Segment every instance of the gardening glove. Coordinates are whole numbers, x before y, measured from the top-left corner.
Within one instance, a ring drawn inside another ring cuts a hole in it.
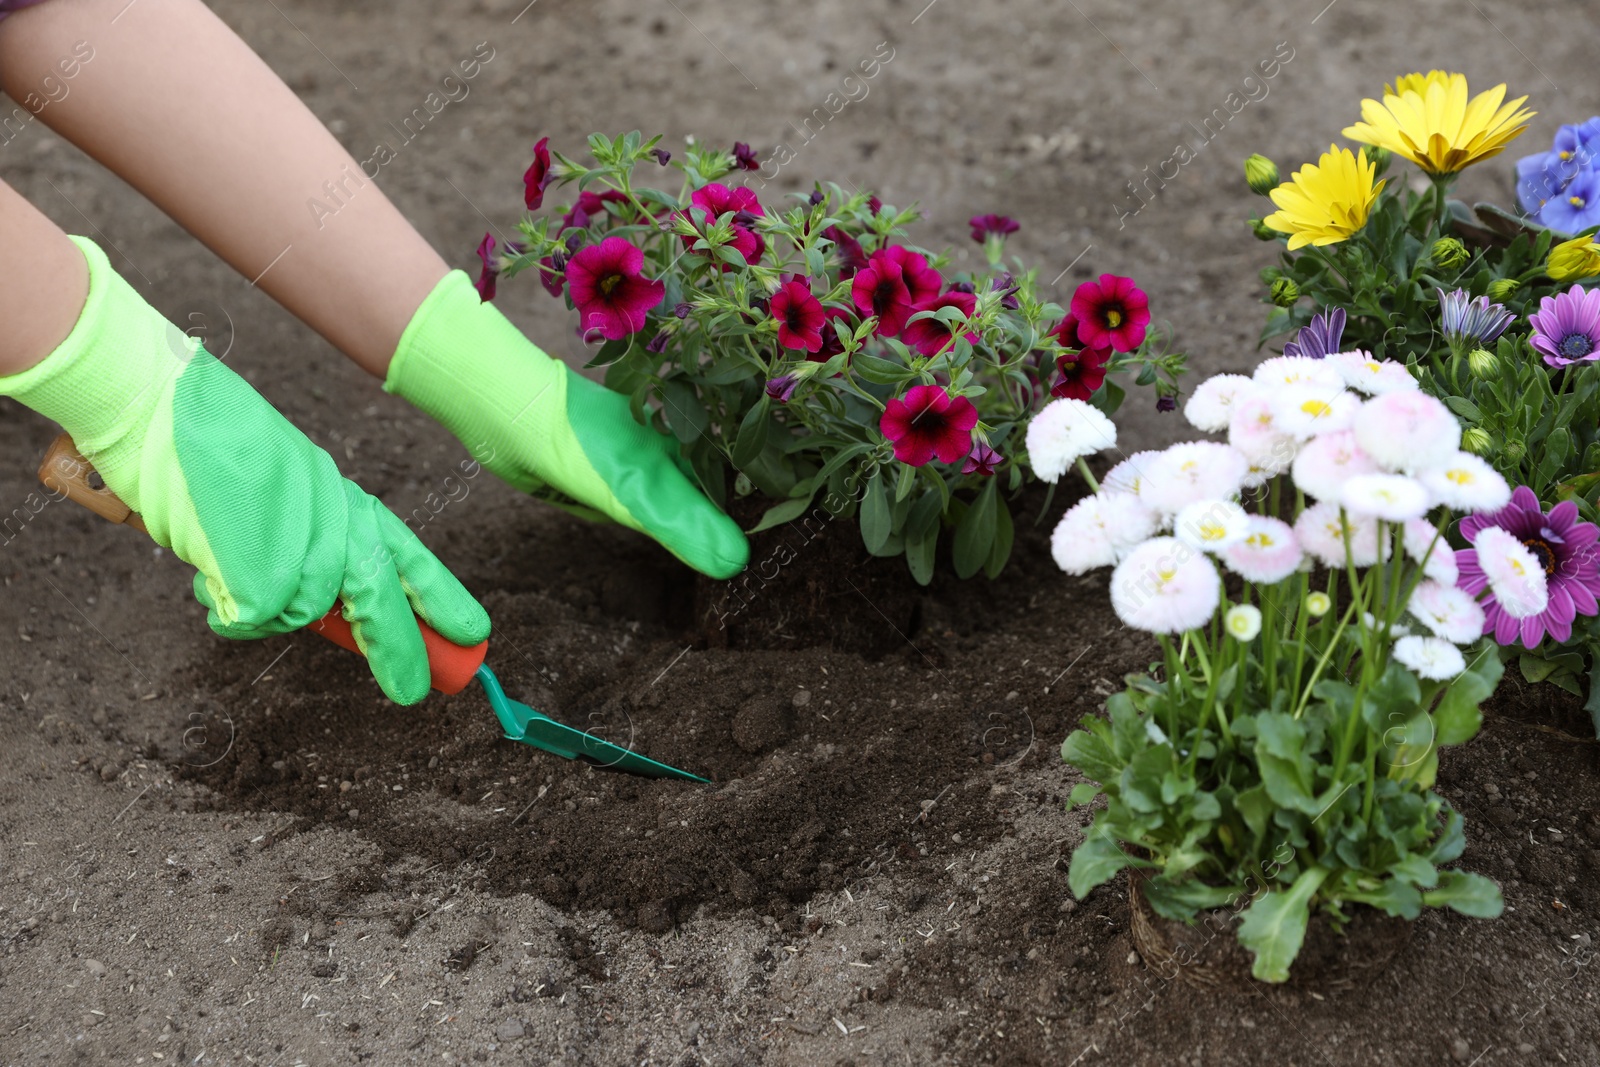
[[[707,499],[695,484],[675,440],[635,421],[627,398],[579,375],[532,344],[493,305],[482,301],[467,274],[456,270],[445,277],[422,304],[401,337],[383,388],[405,398],[449,428],[485,467],[515,487],[589,518],[607,518],[652,537],[690,566],[717,579],[740,573],[748,561],[748,543],[736,524]]]
[[[239,377],[150,307],[114,270],[95,243],[74,237],[89,264],[89,293],[79,320],[67,339],[36,367],[0,380],[0,391],[61,424],[117,496],[141,516],[152,538],[198,569],[193,586],[214,631],[229,638],[253,638],[293,631],[321,618],[337,600],[381,688],[397,703],[422,701],[431,686],[427,654],[413,612],[454,643],[471,646],[487,638],[491,624],[483,608],[392,512],[341,475],[334,462]]]

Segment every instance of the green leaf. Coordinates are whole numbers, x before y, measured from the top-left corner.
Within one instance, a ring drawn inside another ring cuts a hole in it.
[[[1447,906],[1460,913],[1472,917],[1490,919],[1499,917],[1503,910],[1504,903],[1498,886],[1486,877],[1471,872],[1447,871],[1442,873],[1439,887],[1423,894],[1424,903],[1431,907]]]
[[[1458,415],[1474,424],[1482,422],[1483,416],[1477,405],[1467,398],[1458,396],[1450,396],[1445,398],[1447,406]]]
[[[664,410],[674,434],[680,442],[687,444],[695,440],[707,429],[709,422],[707,413],[693,387],[679,377],[661,382],[660,389]]]
[[[1069,807],[1079,807],[1087,805],[1100,795],[1101,790],[1094,782],[1081,782],[1074,786],[1069,796]]]
[[[1494,691],[1504,671],[1504,665],[1493,646],[1483,645],[1472,657],[1467,670],[1452,681],[1440,700],[1434,714],[1437,745],[1442,746],[1464,743],[1476,734],[1482,722],[1480,706]]]
[[[939,531],[937,523],[922,537],[913,539],[908,532],[905,552],[908,566],[913,577],[919,585],[926,586],[930,583],[933,575]],[[928,494],[937,502],[938,494]]]
[[[745,532],[753,534],[790,522],[804,514],[810,508],[815,492],[815,488],[811,492],[779,503],[768,509],[756,526]]]
[[[1061,753],[1063,760],[1097,783],[1103,784],[1116,781],[1120,773],[1123,761],[1117,758],[1109,743],[1099,734],[1081,729],[1070,734],[1062,744]]]
[[[1439,877],[1436,867],[1424,856],[1410,853],[1389,867],[1389,873],[1413,885],[1424,888],[1431,888],[1437,884]]]
[[[910,511],[904,529],[908,541],[920,539],[937,531],[943,502],[941,494],[936,490],[930,489],[917,498]]]
[[[869,552],[877,555],[887,542],[891,533],[891,515],[881,472],[875,472],[869,480],[861,505],[860,518],[860,529],[863,541]]]
[[[989,557],[984,567],[984,574],[991,579],[996,578],[1004,568],[1012,551],[1014,540],[1014,528],[1008,505],[1004,499],[997,496],[995,508],[996,525],[993,543]]]
[[[1272,800],[1278,804],[1314,815],[1320,813],[1317,801],[1313,795],[1310,762],[1303,753],[1305,722],[1282,712],[1266,712],[1257,717],[1259,733],[1256,744],[1257,760],[1263,784]]]
[[[1109,880],[1126,867],[1133,865],[1134,859],[1108,836],[1099,825],[1090,826],[1085,842],[1074,850],[1069,866],[1068,877],[1069,888],[1076,898],[1083,899],[1090,891]]]
[[[1180,921],[1191,921],[1197,911],[1227,906],[1241,896],[1237,887],[1221,887],[1207,885],[1193,878],[1169,880],[1167,876],[1161,875],[1150,879],[1141,887],[1145,899],[1156,913],[1164,918]]]
[[[853,358],[852,367],[866,381],[882,385],[894,385],[914,377],[915,373],[909,367],[862,352],[857,352]]]
[[[1378,889],[1362,892],[1347,892],[1346,897],[1351,900],[1358,901],[1383,910],[1387,914],[1414,921],[1420,914],[1423,902],[1423,893],[1409,882],[1396,878],[1384,879]]]
[[[1287,981],[1289,968],[1302,946],[1309,919],[1309,901],[1330,873],[1320,866],[1311,866],[1302,872],[1289,889],[1272,891],[1262,894],[1242,914],[1238,930],[1239,941],[1255,955],[1252,974],[1257,980],[1278,983]]]
[[[967,510],[956,529],[953,542],[953,561],[957,576],[963,579],[972,577],[987,561],[992,551],[997,522],[996,509],[997,493],[994,481],[990,477],[976,500]]]
[[[735,468],[742,469],[752,465],[766,446],[770,423],[768,419],[770,398],[764,392],[758,401],[745,415],[740,424],[731,455],[732,462]]]

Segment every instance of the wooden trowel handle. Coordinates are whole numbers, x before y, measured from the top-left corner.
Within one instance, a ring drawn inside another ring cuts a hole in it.
[[[79,450],[69,435],[62,433],[51,443],[38,470],[39,479],[47,488],[113,522],[126,525],[148,534],[144,521],[102,483],[92,464]],[[421,619],[416,618],[429,658],[432,688],[446,694],[457,693],[470,683],[486,655],[487,641],[471,647],[456,646]],[[340,605],[336,603],[328,613],[307,628],[343,648],[360,653],[349,623],[344,619]]]

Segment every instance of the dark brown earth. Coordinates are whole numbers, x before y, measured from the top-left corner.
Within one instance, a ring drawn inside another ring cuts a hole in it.
[[[714,779],[711,786],[632,780],[502,741],[476,690],[404,710],[388,704],[352,657],[305,635],[232,645],[206,632],[181,563],[70,505],[50,505],[0,545],[0,1063],[629,1063],[1600,1064],[1593,944],[1600,901],[1600,751],[1575,700],[1508,679],[1478,740],[1444,758],[1439,787],[1468,817],[1467,866],[1499,881],[1509,908],[1497,922],[1427,914],[1379,977],[1341,993],[1315,984],[1199,993],[1138,962],[1120,883],[1073,902],[1064,871],[1086,815],[1063,810],[1075,778],[1056,752],[1067,731],[1155,652],[1106,611],[1104,576],[1066,579],[1050,565],[1043,534],[1076,488],[1059,495],[1042,527],[1019,515],[1015,565],[1001,579],[910,589],[894,569],[861,562],[844,526],[797,538],[795,559],[745,600],[724,641],[704,620],[718,594],[630,533],[587,526],[479,477],[421,535],[483,599],[497,623],[489,658],[511,695]],[[523,2],[256,5],[230,0],[215,5],[361,157],[480,40],[497,49],[481,80],[385,168],[383,187],[462,266],[483,230],[515,221],[526,146],[540,134],[569,147],[592,129],[634,129],[797,149],[763,198],[824,178],[877,187],[891,203],[921,198],[931,218],[921,243],[967,250],[965,218],[998,209],[1023,221],[1014,248],[1062,291],[1101,269],[1134,274],[1204,374],[1253,363],[1255,272],[1270,259],[1238,221],[1258,206],[1238,181],[1238,159],[1260,149],[1288,168],[1335,137],[1365,96],[1399,72],[1442,64],[1534,96],[1529,146],[1600,107],[1590,70],[1594,14],[1575,1],[1520,8],[1424,3],[1060,5],[1034,0],[791,5]],[[392,508],[410,514],[465,457],[456,442],[367,379],[104,172],[36,125],[0,148],[0,173],[71,230],[98,232],[126,276],[173,319],[203,314],[233,364]],[[1127,191],[1284,40],[1296,51],[1279,76],[1137,215]],[[53,426],[0,400],[0,503],[22,504]],[[882,40],[896,50],[869,92],[803,145],[795,129]],[[581,357],[569,324],[537,286],[505,285],[501,304],[552,351]],[[1184,433],[1140,396],[1121,423],[1129,452]],[[1510,159],[1467,175],[1468,196],[1503,196]]]

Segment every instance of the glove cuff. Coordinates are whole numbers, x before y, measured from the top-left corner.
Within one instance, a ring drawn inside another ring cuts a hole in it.
[[[469,276],[458,269],[447,274],[422,303],[402,335],[386,375],[384,389],[409,401],[455,434],[479,462],[495,470],[494,458],[503,445],[499,436],[512,424],[536,433],[547,424],[550,412],[561,412],[565,405],[565,366],[536,348],[494,305],[481,300]],[[514,379],[519,388],[507,388]]]
[[[123,501],[139,512],[140,447],[158,413],[169,410],[164,400],[200,345],[157,312],[113,269],[102,249],[84,237],[71,237],[88,262],[89,292],[78,320],[66,339],[38,364],[22,372],[0,378],[0,392],[60,424]]]

